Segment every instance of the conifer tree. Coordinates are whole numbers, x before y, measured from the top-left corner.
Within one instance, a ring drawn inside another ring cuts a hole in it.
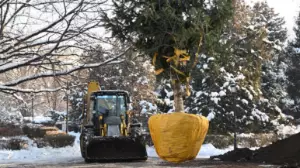
[[[191,69],[195,64],[198,59],[198,56],[205,52],[212,52],[226,23],[233,13],[232,4],[234,0],[221,0],[207,1],[203,0],[195,1],[156,0],[139,0],[135,1],[125,0],[112,0],[113,4],[113,12],[111,16],[103,12],[103,21],[106,28],[112,32],[112,36],[124,42],[128,42],[132,44],[145,55],[153,61],[158,79],[171,79],[172,88],[174,91],[174,104],[176,112],[184,112],[183,99],[184,95],[189,96],[189,85],[191,78]],[[186,85],[186,95],[181,88],[182,83]]]
[[[300,101],[300,65],[300,16],[300,12],[299,14],[296,21],[296,26],[294,27],[294,31],[296,36],[294,40],[288,43],[287,49],[286,50],[287,52],[286,57],[287,55],[287,60],[288,68],[286,74],[288,77],[288,94],[292,101],[291,102],[290,110],[294,110],[292,111],[297,112],[299,111]]]
[[[261,85],[263,94],[270,102],[281,107],[280,102],[282,100],[286,97],[286,82],[285,70],[287,65],[280,59],[284,54],[283,52],[284,44],[287,39],[287,30],[284,26],[285,22],[284,18],[279,15],[279,13],[276,13],[273,8],[269,7],[266,2],[261,2],[255,4],[253,8],[254,13],[256,17],[253,18],[253,22],[256,22],[257,25],[262,25],[260,24],[266,25],[267,32],[267,36],[264,40],[269,44],[266,49],[268,55],[266,60],[264,60],[262,70],[262,81]]]
[[[213,54],[202,55],[197,67],[193,73],[195,77],[193,81],[193,94],[187,102],[188,111],[201,114],[208,117],[211,121],[210,131],[218,133],[225,133],[234,131],[234,130],[246,132],[262,132],[272,130],[282,114],[280,110],[265,97],[262,91],[261,83],[263,74],[263,65],[275,52],[278,47],[277,42],[269,40],[269,36],[275,37],[268,28],[268,22],[259,10],[255,11],[256,4],[253,8],[248,6],[241,0],[236,6],[234,19],[228,24],[219,41],[219,45]],[[235,120],[238,126],[233,124]]]

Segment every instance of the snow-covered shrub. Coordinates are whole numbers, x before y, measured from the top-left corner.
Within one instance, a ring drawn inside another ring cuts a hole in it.
[[[214,135],[208,134],[210,135],[207,135],[205,139],[204,144],[211,144],[217,148],[219,149],[223,149],[228,148],[228,147],[233,145],[233,137],[229,135]]]
[[[25,135],[32,139],[37,138],[41,138],[45,136],[48,130],[49,131],[59,131],[57,127],[44,127],[40,125],[31,125],[30,124],[23,126],[23,128],[22,129]]]
[[[243,134],[243,133],[237,135],[237,144],[240,148],[244,148],[263,147],[268,145],[278,140],[278,136],[277,136],[274,134],[268,133],[270,134],[263,134],[265,133],[259,134],[252,134],[254,133],[247,134]],[[205,143],[209,143],[220,149],[229,148],[227,147],[233,146],[234,140],[234,139],[233,135],[223,135],[209,134],[205,140]]]
[[[38,148],[51,147],[56,148],[60,148],[68,146],[72,146],[73,145],[75,141],[75,137],[71,135],[60,132],[53,131],[53,132],[48,134],[41,138],[36,138],[34,139],[34,143],[36,144]]]
[[[0,149],[12,150],[16,150],[27,149],[28,145],[28,141],[23,139],[15,138],[8,139],[2,138],[4,139],[0,139]]]
[[[49,110],[51,111],[48,111],[48,116],[51,117],[52,121],[56,122],[59,121],[63,121],[64,120],[66,116],[66,112],[61,112],[53,110]]]
[[[45,135],[43,138],[44,141],[48,143],[45,144],[49,144],[51,147],[55,148],[59,148],[68,146],[72,146],[73,145],[75,140],[75,136],[67,134],[56,133],[58,134]]]
[[[40,147],[50,146],[56,148],[68,146],[73,144],[75,140],[75,137],[59,130],[57,127],[46,127],[33,125],[28,124],[23,127],[23,132],[30,138],[34,140],[34,141],[37,145],[37,147],[42,148]]]
[[[23,135],[23,132],[20,126],[21,125],[17,125],[10,123],[6,123],[0,122],[0,138],[1,136],[3,137],[7,137],[16,136]]]

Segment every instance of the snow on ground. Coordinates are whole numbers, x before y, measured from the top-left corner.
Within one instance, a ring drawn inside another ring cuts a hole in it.
[[[26,137],[21,138],[29,141],[29,145],[28,149],[21,150],[17,151],[5,150],[0,150],[0,163],[30,163],[34,162],[43,163],[57,163],[55,162],[63,163],[75,161],[83,161],[80,151],[79,138],[80,134],[78,133],[70,132],[68,133],[76,137],[74,145],[63,148],[53,148],[49,147],[43,148],[38,148],[34,145],[32,140]],[[203,144],[196,158],[209,158],[210,156],[219,155],[223,154],[229,151],[233,150],[233,147],[231,146],[225,149],[219,149],[215,148],[212,144]],[[280,129],[282,133],[291,132],[295,133],[300,132],[300,126],[294,127],[287,127],[285,126]],[[147,146],[147,152],[149,157],[158,157],[154,147]],[[253,134],[242,134],[238,136],[247,137],[253,136]],[[43,119],[36,118],[36,121],[40,121]],[[254,150],[258,148],[250,148]]]
[[[24,163],[45,162],[67,162],[73,160],[78,160],[82,159],[81,156],[79,142],[79,135],[78,133],[70,132],[69,134],[76,136],[75,142],[73,146],[69,146],[64,148],[53,148],[49,147],[43,148],[38,148],[34,146],[33,141],[28,138],[23,138],[29,141],[29,145],[28,149],[21,150],[17,151],[7,150],[0,150],[0,163]]]
[[[228,148],[223,149],[219,149],[215,148],[212,144],[203,144],[196,158],[210,158],[210,156],[222,155],[223,154],[233,150],[234,149],[233,146],[229,146]],[[158,157],[157,153],[156,152],[154,147],[147,147],[147,152],[149,157]],[[258,149],[258,147],[254,147],[249,149],[254,150]],[[240,148],[242,148],[242,146],[237,146]]]
[[[296,134],[300,132],[300,125],[296,126],[282,125],[284,124],[277,126],[278,132],[278,133],[283,135]]]
[[[35,116],[33,117],[34,123],[40,124],[38,123],[44,123],[52,121],[51,117],[39,116]],[[27,120],[31,122],[32,121],[32,117],[24,117],[24,120]]]
[[[38,148],[33,145],[33,141],[25,137],[23,138],[29,141],[29,148],[26,150],[15,151],[7,150],[0,150],[0,163],[31,163],[35,162],[44,163],[51,163],[58,162],[63,163],[76,160],[79,161],[84,159],[81,157],[79,141],[79,133],[70,132],[69,134],[76,136],[75,142],[73,146],[62,148],[53,148],[49,147],[43,148]],[[231,150],[234,148],[223,149],[225,150],[217,149],[211,144],[203,144],[197,158],[208,158],[213,155],[217,155],[226,153],[226,152]],[[147,146],[147,152],[149,157],[158,157],[154,147]]]

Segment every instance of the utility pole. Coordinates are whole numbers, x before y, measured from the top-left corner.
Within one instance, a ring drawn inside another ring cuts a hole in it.
[[[237,138],[236,131],[237,133],[236,128],[237,130],[236,121],[236,110],[234,107],[234,150],[238,149],[237,148]]]
[[[233,94],[234,94],[233,98],[234,98],[232,102],[233,103],[233,107],[232,110],[233,108],[234,118],[234,150],[238,149],[237,148],[237,131],[236,116],[236,109],[237,111],[236,104],[237,90],[236,83],[233,84],[234,90]]]
[[[68,98],[70,90],[69,89],[69,82],[67,82],[66,93],[66,133],[68,133],[68,120],[69,118],[68,109],[69,103],[68,105],[69,98]]]
[[[34,94],[32,91],[30,95],[31,99],[31,109],[32,119],[32,123],[34,123],[34,110],[33,103],[34,105],[33,99],[34,101]]]

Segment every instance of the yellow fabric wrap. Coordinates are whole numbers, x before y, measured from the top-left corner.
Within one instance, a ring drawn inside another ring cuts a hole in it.
[[[154,115],[150,117],[148,123],[151,136],[156,151],[159,157],[164,160],[171,162],[177,163],[181,162],[195,159],[197,155],[200,150],[207,133],[209,125],[208,119],[202,116],[192,114],[182,113],[172,113],[170,114],[160,114]]]

